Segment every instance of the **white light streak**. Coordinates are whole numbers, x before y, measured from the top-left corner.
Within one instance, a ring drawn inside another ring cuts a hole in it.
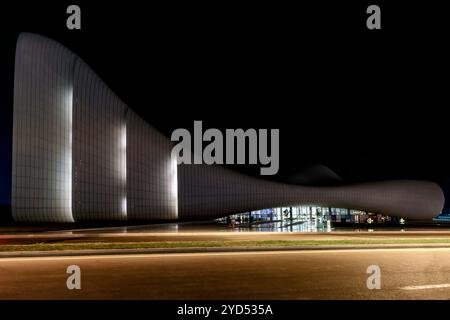
[[[121,207],[122,212],[126,217],[127,211],[127,199],[125,196],[122,200]]]
[[[122,179],[123,182],[126,183],[127,169],[127,164],[126,160],[127,150],[126,146],[127,134],[126,127],[125,125],[121,128],[120,132],[120,136],[119,141],[120,145],[119,147],[120,151],[119,160],[120,175]]]
[[[170,191],[171,198],[172,198],[175,204],[175,210],[177,217],[178,215],[178,180],[177,173],[178,175],[177,168],[177,157],[172,155],[170,161],[169,175]]]
[[[450,287],[450,283],[447,283],[443,284],[426,285],[416,286],[408,286],[400,288],[402,290],[416,290],[433,289],[444,288],[448,288]]]
[[[64,97],[65,112],[66,112],[65,122],[66,122],[64,127],[66,128],[68,137],[67,136],[66,147],[64,148],[63,159],[63,163],[62,167],[64,171],[63,172],[63,191],[62,200],[63,198],[65,203],[64,207],[67,208],[67,214],[73,223],[72,206],[72,185],[73,181],[72,176],[72,145],[73,117],[73,87],[70,85],[66,90]]]
[[[120,136],[119,140],[120,146],[120,157],[119,161],[120,169],[120,175],[122,179],[124,196],[122,200],[121,207],[122,214],[127,217],[127,201],[126,192],[127,186],[126,188],[127,172],[127,130],[126,125],[123,125],[120,132]]]

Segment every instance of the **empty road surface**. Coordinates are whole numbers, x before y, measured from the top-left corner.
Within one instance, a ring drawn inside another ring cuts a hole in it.
[[[123,255],[67,257],[17,258],[0,258],[0,299],[446,299],[450,298],[450,249],[437,249],[385,249],[270,252],[172,254]],[[68,290],[66,286],[67,275],[66,270],[69,265],[78,265],[81,269],[81,290]],[[366,272],[369,265],[378,265],[381,270],[381,289],[368,290],[366,281],[369,276]]]

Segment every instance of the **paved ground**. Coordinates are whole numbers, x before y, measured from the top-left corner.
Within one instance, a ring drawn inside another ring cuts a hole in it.
[[[450,249],[374,249],[368,250],[346,250],[240,253],[176,254],[35,258],[13,258],[0,260],[0,299],[446,299],[450,298]],[[66,287],[66,267],[73,264],[80,265],[82,272],[82,289],[69,291]],[[381,290],[368,290],[366,286],[366,267],[373,264],[381,266]]]

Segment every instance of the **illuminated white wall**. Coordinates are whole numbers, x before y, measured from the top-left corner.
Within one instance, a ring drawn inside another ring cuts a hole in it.
[[[129,220],[165,220],[178,218],[177,198],[178,194],[177,189],[177,168],[176,159],[171,159],[171,153],[172,145],[168,138],[164,136],[152,127],[136,114],[132,111],[128,109],[127,116],[127,162],[127,215]]]
[[[19,37],[17,42],[15,62],[14,91],[13,142],[12,197],[12,213],[14,221],[23,222],[73,222],[72,211],[72,151],[73,73],[76,56],[61,45],[47,38],[23,32]]]
[[[171,142],[128,108],[82,60],[58,43],[41,36],[23,33],[17,41],[14,88],[13,159],[12,186],[12,211],[14,220],[21,222],[48,222],[149,220],[190,219],[196,220],[216,218],[224,215],[273,207],[293,206],[306,204],[357,209],[414,219],[434,218],[441,210],[444,202],[442,190],[434,183],[422,181],[393,181],[334,187],[309,187],[281,184],[243,175],[219,166],[193,165],[178,165],[171,157]]]
[[[76,221],[113,220],[127,220],[126,205],[127,201],[126,188],[127,177],[126,166],[126,135],[127,135],[125,118],[127,107],[82,60],[77,60],[74,73],[73,150],[73,169],[76,179],[73,184],[74,194],[74,217]]]
[[[61,222],[139,219],[164,220],[177,218],[177,164],[171,157],[171,142],[129,109],[94,72],[86,63],[61,45],[47,38],[32,34],[22,34],[17,44],[14,109],[13,200],[13,216],[16,221],[39,222]]]
[[[178,165],[179,193],[178,199],[179,207],[179,218],[197,220],[222,217],[228,214],[258,210],[273,207],[282,207],[308,205],[355,209],[412,219],[432,219],[440,213],[444,204],[444,196],[440,187],[436,183],[425,181],[399,180],[365,183],[344,186],[326,187],[316,187],[293,185],[268,181],[255,177],[250,177],[220,166],[196,165]]]

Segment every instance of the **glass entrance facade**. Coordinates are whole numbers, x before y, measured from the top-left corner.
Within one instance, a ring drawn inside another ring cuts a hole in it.
[[[314,206],[299,206],[295,207],[282,207],[265,209],[235,214],[217,220],[223,223],[232,223],[236,226],[244,227],[250,227],[253,229],[265,229],[269,228],[273,230],[278,229],[281,231],[331,231],[331,225],[370,224],[378,224],[396,222],[395,218],[380,214],[343,208],[338,208]]]

